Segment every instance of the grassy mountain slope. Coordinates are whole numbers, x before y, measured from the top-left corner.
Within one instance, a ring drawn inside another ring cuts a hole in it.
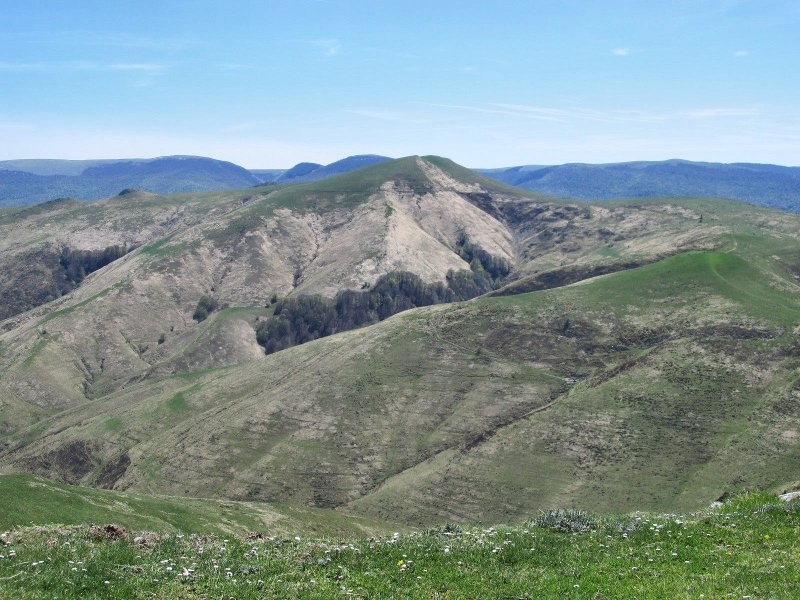
[[[248,364],[145,382],[42,422],[33,440],[23,432],[2,459],[4,464],[79,481],[111,484],[119,488],[348,507],[349,511],[419,523],[510,518],[556,503],[612,510],[694,508],[728,491],[750,486],[772,486],[791,478],[798,456],[798,290],[777,265],[766,275],[739,256],[715,251],[680,255],[652,265],[555,290],[410,311],[379,324],[284,351]]]
[[[242,537],[253,531],[269,531],[271,535],[295,533],[342,536],[387,533],[389,525],[342,515],[321,509],[266,505],[262,503],[249,503],[131,494],[66,485],[28,475],[0,475],[0,529],[5,531],[34,523],[38,525],[78,525],[92,523],[113,523],[130,530],[164,533],[174,531],[200,534],[237,535]]]
[[[794,481],[800,434],[797,407],[800,247],[798,217],[732,202],[686,199],[619,202],[595,206],[524,195],[437,157],[407,157],[313,184],[203,196],[173,229],[91,275],[69,295],[5,321],[0,339],[1,469],[30,471],[70,482],[140,491],[317,505],[413,523],[503,520],[557,502],[612,510],[694,508],[730,490]],[[427,281],[441,281],[448,270],[469,268],[457,252],[464,234],[478,247],[513,264],[515,277],[501,293],[536,291],[410,311],[374,325],[265,356],[255,341],[255,323],[271,317],[270,295],[333,294],[342,288],[359,289],[391,270],[410,270]],[[36,222],[46,227],[50,206],[6,215],[21,241],[8,244],[8,254],[35,242]],[[191,315],[201,295],[213,295],[222,307],[198,324]],[[177,198],[155,199],[147,223],[161,223],[153,215]],[[120,199],[97,203],[99,213]]]
[[[637,514],[623,517],[601,516],[575,511],[547,511],[521,525],[490,527],[443,527],[370,539],[352,536],[335,538],[266,536],[239,540],[235,536],[128,534],[110,540],[95,528],[26,527],[1,534],[6,556],[0,562],[0,577],[8,594],[16,598],[67,597],[143,597],[328,598],[341,596],[396,598],[653,598],[794,597],[800,577],[795,537],[800,520],[800,502],[786,502],[762,493],[732,499],[722,507],[688,515]]]

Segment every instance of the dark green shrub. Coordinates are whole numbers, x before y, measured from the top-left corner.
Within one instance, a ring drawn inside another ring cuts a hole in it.
[[[201,322],[207,318],[209,314],[215,310],[218,306],[218,304],[216,300],[206,295],[204,295],[199,299],[192,318],[198,322]]]

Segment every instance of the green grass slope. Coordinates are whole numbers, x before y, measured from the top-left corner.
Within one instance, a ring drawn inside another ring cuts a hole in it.
[[[800,502],[783,503],[766,495],[750,495],[735,499],[721,508],[685,516],[642,513],[624,517],[602,517],[574,511],[553,511],[541,514],[521,526],[447,527],[370,539],[272,536],[246,539],[212,536],[129,535],[110,540],[86,528],[22,528],[3,533],[0,542],[0,577],[3,593],[15,598],[85,597],[234,598],[436,598],[459,599],[486,598],[795,598],[800,582],[800,562],[795,538],[800,521]]]
[[[0,529],[5,530],[26,526],[100,524],[113,523],[133,531],[168,532],[190,532],[194,533],[244,536],[253,531],[268,531],[271,535],[297,533],[323,535],[353,536],[388,532],[390,525],[346,516],[320,509],[224,501],[131,494],[66,485],[30,475],[0,475]]]
[[[521,362],[550,360],[549,372],[561,375],[572,383],[546,408],[489,428],[476,445],[449,451],[394,477],[348,507],[376,514],[388,514],[407,505],[415,517],[495,520],[500,514],[520,514],[543,505],[567,503],[604,510],[631,510],[637,506],[663,510],[695,508],[729,491],[749,486],[770,487],[791,479],[800,454],[798,439],[800,383],[797,335],[800,322],[800,302],[796,287],[790,290],[738,257],[720,253],[690,253],[637,269],[558,290],[469,303],[437,333],[459,344],[466,352],[513,355]]]
[[[247,364],[149,380],[42,421],[35,430],[11,437],[0,464],[75,481],[185,495],[278,501],[344,508],[354,513],[412,523],[517,520],[544,506],[564,504],[607,511],[695,509],[724,494],[749,487],[770,488],[795,479],[799,455],[800,294],[791,269],[793,246],[774,243],[757,250],[760,241],[742,237],[736,247],[749,253],[687,252],[647,266],[556,289],[409,311],[376,325],[296,347]]]

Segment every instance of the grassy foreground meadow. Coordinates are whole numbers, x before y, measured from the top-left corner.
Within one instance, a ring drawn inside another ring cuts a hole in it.
[[[106,525],[36,526],[16,528],[0,534],[0,598],[453,598],[797,598],[800,593],[800,546],[797,542],[800,523],[800,501],[783,502],[771,495],[760,493],[738,497],[719,507],[687,516],[644,514],[604,517],[569,510],[543,512],[522,525],[487,527],[444,526],[419,532],[322,538],[262,531],[242,535],[136,532]]]

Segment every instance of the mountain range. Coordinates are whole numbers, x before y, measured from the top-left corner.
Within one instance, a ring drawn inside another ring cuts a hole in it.
[[[92,200],[105,198],[126,190],[136,190],[159,194],[184,193],[243,188],[264,184],[289,184],[316,181],[392,159],[376,155],[359,155],[345,158],[328,165],[302,162],[291,169],[260,169],[249,171],[235,164],[210,158],[193,156],[171,156],[148,159],[96,160],[75,160],[31,159],[0,161],[0,207],[24,205],[65,198]]]
[[[800,167],[742,163],[727,164],[673,160],[654,162],[636,162],[605,164],[568,164],[557,166],[524,166],[496,169],[478,169],[482,174],[515,186],[545,194],[592,201],[640,197],[704,196],[733,199],[800,213]]]
[[[259,184],[263,181],[243,168],[228,162],[203,157],[185,156],[173,156],[151,159],[70,161],[54,160],[24,160],[0,162],[0,207],[30,204],[61,198],[71,198],[90,200],[108,197],[127,189],[142,189],[154,193],[176,193],[247,187]]]
[[[28,472],[74,484],[150,493],[308,505],[410,524],[524,520],[537,510],[560,504],[615,512],[692,510],[738,489],[775,488],[796,482],[800,443],[800,216],[739,202],[695,197],[586,202],[563,200],[508,186],[440,157],[416,156],[381,162],[317,182],[164,196],[136,190],[95,202],[60,201],[0,210],[0,272],[5,311],[0,328],[0,472]]]
[[[304,162],[284,171],[276,170],[253,170],[252,172],[263,179],[265,183],[298,183],[318,181],[368,166],[393,160],[389,157],[377,155],[357,155],[345,158],[326,165]]]
[[[0,207],[35,203],[67,197],[85,200],[109,197],[129,188],[161,194],[234,189],[265,184],[284,185],[317,181],[392,159],[378,155],[355,155],[324,165],[304,161],[289,169],[254,169],[249,171],[234,164],[209,158],[182,156],[147,159],[74,161],[54,160],[22,160],[0,161]],[[507,184],[548,195],[579,200],[598,201],[622,198],[699,196],[731,199],[800,213],[800,168],[761,164],[726,164],[669,160],[657,162],[639,162],[604,164],[568,164],[556,166],[522,166],[494,169],[475,169],[479,173]]]

